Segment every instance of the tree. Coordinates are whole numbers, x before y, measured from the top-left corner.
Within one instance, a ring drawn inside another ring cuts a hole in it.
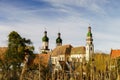
[[[30,39],[22,38],[16,31],[12,31],[8,36],[8,48],[6,53],[5,60],[7,63],[7,69],[6,67],[7,71],[9,69],[13,70],[13,76],[15,77],[17,71],[15,70],[20,70],[21,66],[22,63],[24,59],[25,53],[29,53],[29,55],[32,55],[34,50],[34,46],[33,48],[32,43]],[[12,79],[15,80],[17,79]]]
[[[118,70],[119,75],[120,73],[120,57],[118,57],[117,60],[116,66]]]

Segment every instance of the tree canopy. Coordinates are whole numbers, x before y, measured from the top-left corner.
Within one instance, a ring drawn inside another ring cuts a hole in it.
[[[17,67],[20,66],[24,58],[25,54],[25,53],[29,53],[31,56],[33,54],[34,48],[32,45],[32,43],[30,39],[27,39],[20,36],[16,31],[14,31],[10,32],[10,34],[8,36],[8,49],[6,55],[6,60],[7,58],[9,62],[13,67]]]

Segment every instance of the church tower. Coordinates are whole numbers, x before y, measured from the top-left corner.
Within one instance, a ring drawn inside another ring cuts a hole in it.
[[[47,36],[47,31],[44,31],[44,35],[42,39],[42,47],[41,51],[47,53],[49,50],[49,38]]]
[[[56,46],[62,46],[62,44],[61,33],[58,33],[58,38],[56,40]]]
[[[94,51],[93,38],[92,39],[91,27],[89,25],[88,30],[86,42],[86,61],[87,61],[91,60],[89,59],[92,58]]]

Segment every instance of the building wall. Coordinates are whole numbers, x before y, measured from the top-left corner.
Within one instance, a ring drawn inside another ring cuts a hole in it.
[[[88,62],[91,57],[92,59],[92,54],[94,54],[94,47],[91,43],[90,46],[88,43],[86,46],[86,59]]]
[[[82,62],[82,60],[85,56],[85,54],[73,54],[70,56],[70,60],[73,61],[73,59],[76,59],[76,62],[80,62],[78,61]]]
[[[49,46],[48,42],[42,42],[42,49],[48,49],[48,45]]]

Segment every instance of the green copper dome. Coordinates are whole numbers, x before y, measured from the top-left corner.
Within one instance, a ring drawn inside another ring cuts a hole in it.
[[[56,39],[56,43],[62,43],[62,39],[59,37]]]
[[[43,42],[48,42],[49,40],[50,39],[46,36],[45,35],[42,39]]]
[[[87,35],[88,37],[92,37],[92,33],[90,32],[88,32]]]
[[[42,39],[43,42],[48,42],[49,40],[49,38],[47,36],[47,31],[44,31],[44,37]]]

